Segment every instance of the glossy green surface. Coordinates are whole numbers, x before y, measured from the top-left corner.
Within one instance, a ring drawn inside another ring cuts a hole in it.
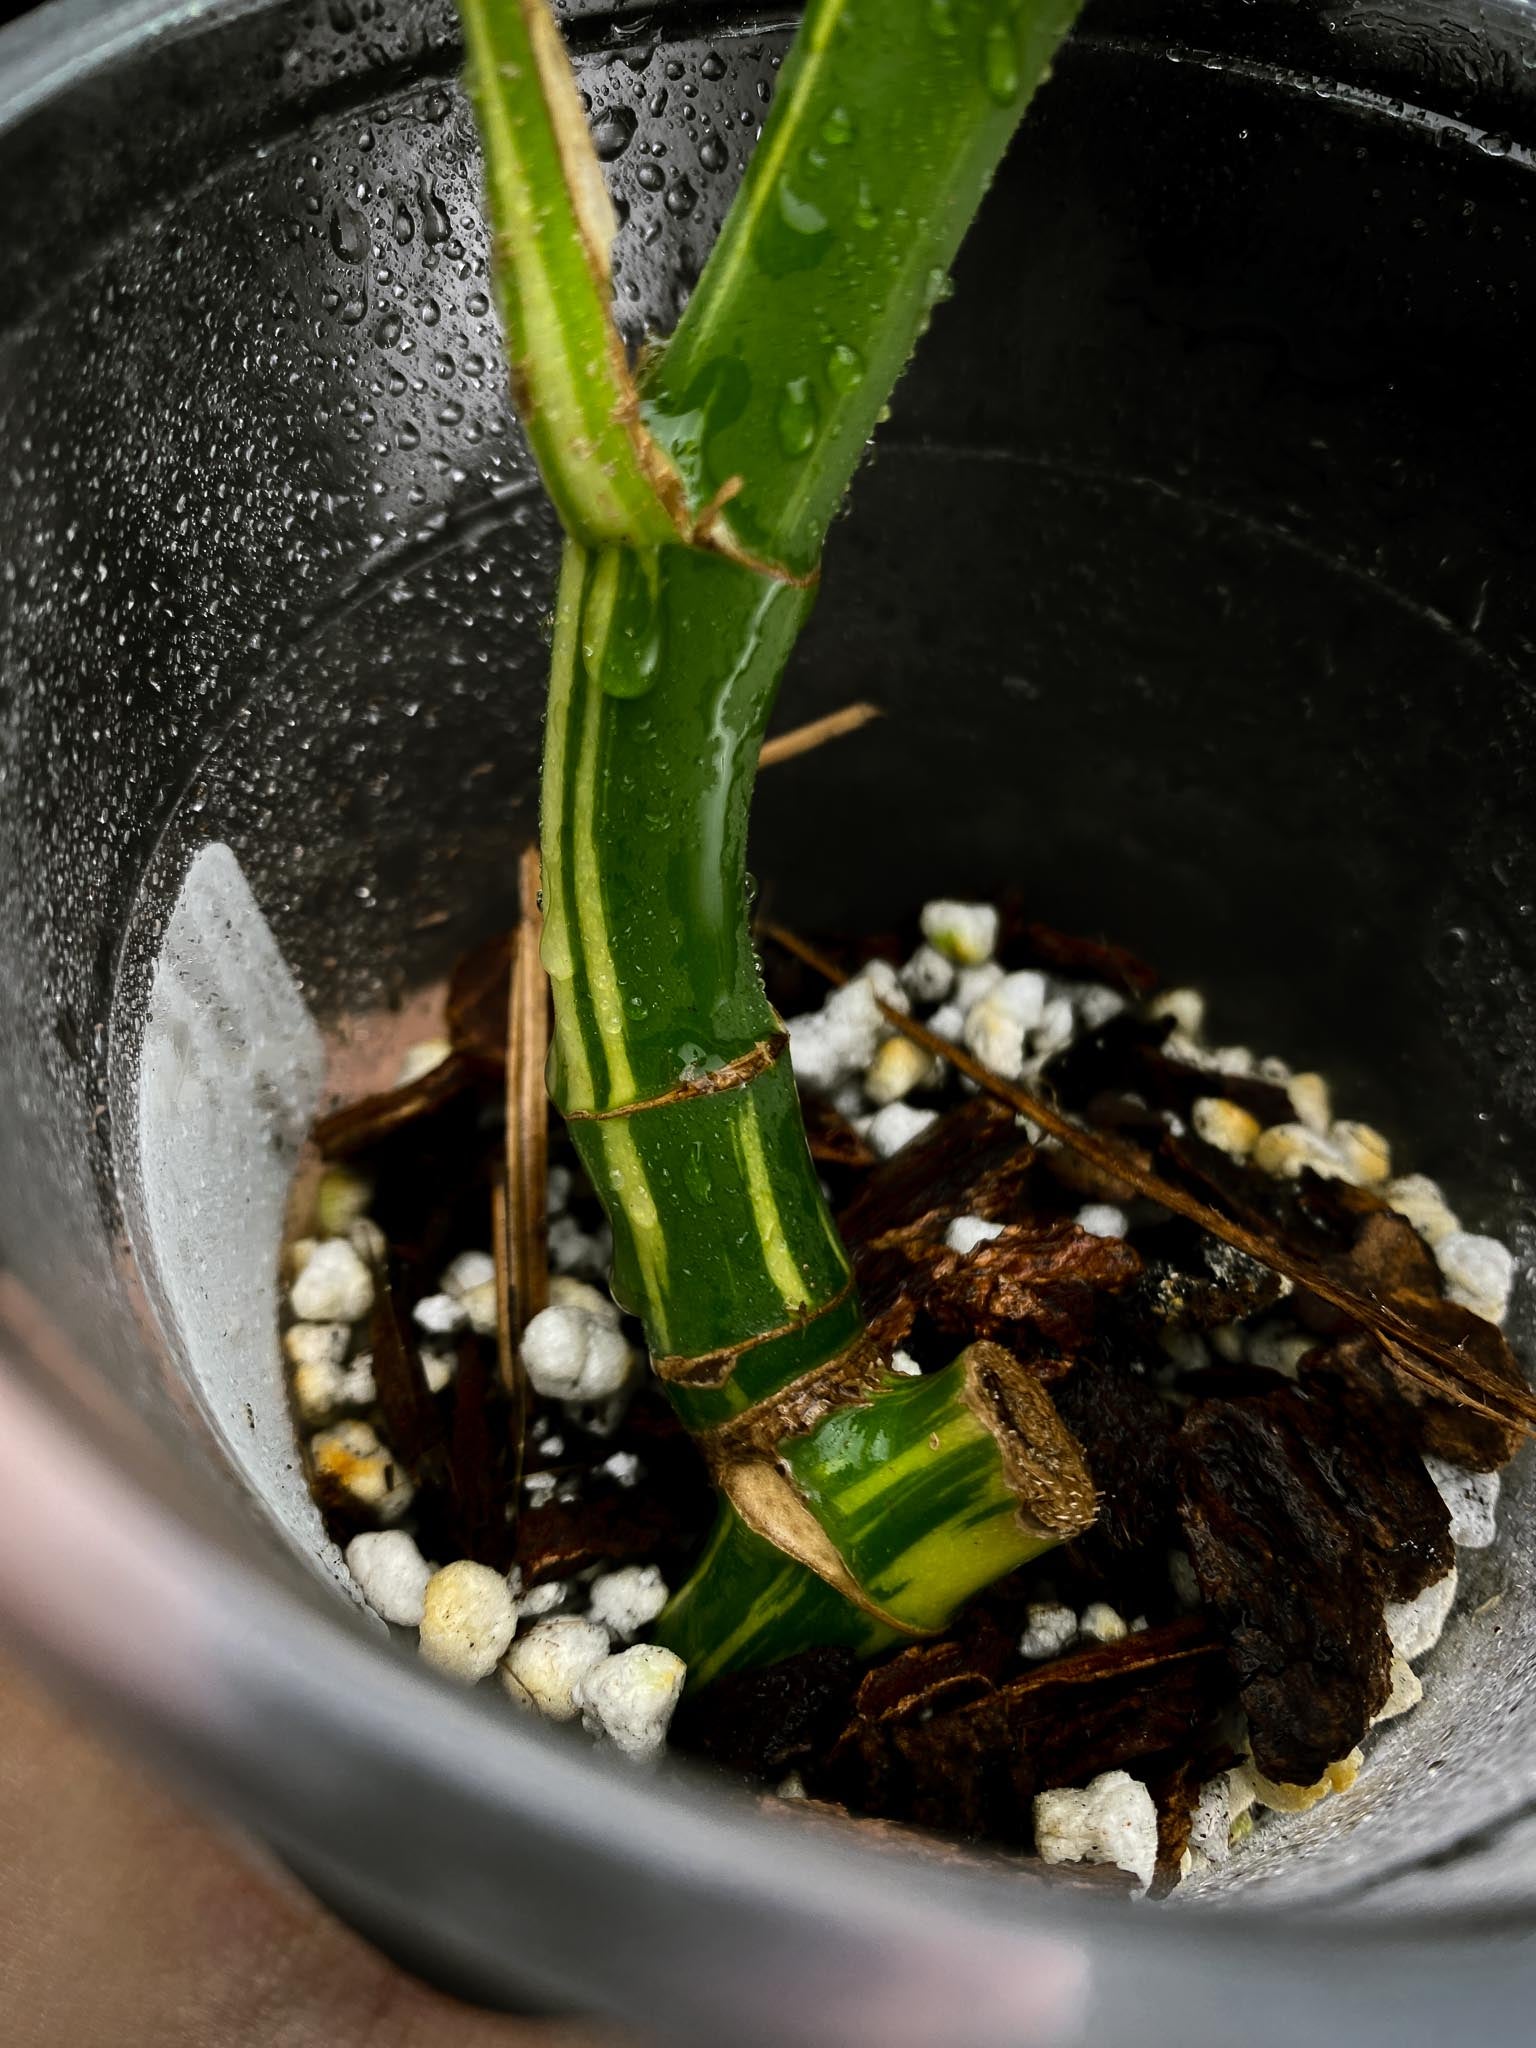
[[[817,1644],[840,1643],[866,1654],[912,1635],[941,1631],[973,1594],[1051,1546],[1021,1527],[995,1442],[961,1400],[962,1376],[959,1364],[919,1379],[888,1378],[873,1401],[830,1417],[815,1433],[783,1443],[779,1451],[800,1492],[870,1598],[899,1626],[888,1626],[859,1612],[826,1583],[745,1527],[732,1509],[725,1507],[700,1566],[662,1615],[657,1637],[689,1662],[691,1684],[782,1659]]]
[[[595,161],[583,177],[581,152],[571,147],[583,137],[585,117],[559,38],[542,0],[459,0],[467,54],[466,81],[473,100],[485,157],[487,207],[495,235],[493,273],[525,431],[565,529],[593,544],[609,539],[654,545],[677,538],[676,519],[657,495],[655,468],[644,459],[644,441],[625,421],[634,397],[612,326],[607,250],[613,218]]]
[[[817,1645],[840,1645],[866,1656],[901,1640],[900,1633],[865,1615],[822,1579],[747,1527],[729,1504],[724,1504],[696,1572],[667,1606],[654,1632],[655,1639],[673,1650],[687,1662],[689,1689],[696,1689],[729,1672],[759,1667]]]
[[[1081,0],[812,0],[782,72],[771,114],[743,185],[679,326],[645,378],[646,417],[700,503],[735,476],[743,482],[727,513],[737,537],[753,551],[803,570],[816,563],[826,528],[935,301],[946,291],[946,272],[1013,130]]]
[[[889,1381],[874,1402],[834,1414],[811,1435],[781,1444],[780,1456],[860,1585],[880,1607],[914,1630],[939,1630],[973,1593],[1052,1546],[1020,1527],[1017,1500],[1004,1475],[996,1440],[961,1400],[962,1368],[957,1362],[938,1374]]]

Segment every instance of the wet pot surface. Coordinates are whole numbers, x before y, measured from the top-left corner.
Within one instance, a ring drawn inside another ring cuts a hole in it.
[[[840,2039],[867,2010],[882,1926],[923,1926],[892,2039],[948,2039],[934,1984],[963,1957],[982,1989],[967,2039],[1061,2028],[1128,2026],[1152,1983],[1206,1971],[1206,2018],[1170,2004],[1183,2039],[1218,2024],[1222,1987],[1274,1970],[1273,2038],[1305,2016],[1271,1934],[1169,1914],[1108,1933],[1078,1902],[1021,1929],[1008,1893],[832,1859],[696,1791],[656,1792],[393,1670],[328,1582],[286,1438],[262,1299],[318,1028],[402,1003],[512,910],[516,850],[531,830],[554,530],[508,408],[477,207],[478,165],[446,10],[224,6],[150,33],[121,14],[111,61],[69,71],[67,11],[16,48],[0,195],[13,262],[0,335],[2,1053],[3,1249],[15,1275],[79,1366],[41,1384],[128,1472],[161,1540],[194,1526],[217,1583],[236,1570],[269,1629],[265,1732],[229,1677],[244,1630],[187,1591],[185,1683],[141,1690],[143,1726],[381,1930],[415,1922],[413,1957],[488,1997],[527,1988],[655,2013],[671,1976],[665,1929],[707,1900],[712,1961],[666,2009],[708,2034],[727,1983],[773,1982],[777,1917],[828,1900],[819,1994],[761,2031]],[[1313,8],[1095,6],[1003,171],[830,549],[819,608],[785,685],[784,724],[872,696],[887,718],[763,785],[752,861],[781,914],[809,929],[881,923],[929,895],[1025,885],[1042,919],[1116,936],[1211,993],[1221,1032],[1318,1068],[1528,1264],[1536,1102],[1530,696],[1532,506],[1522,370],[1536,269],[1517,7],[1445,8],[1329,27]],[[1446,1644],[1425,1706],[1388,1730],[1349,1809],[1319,1808],[1234,1872],[1271,1902],[1351,1907],[1386,1944],[1404,1910],[1532,1903],[1519,1845],[1536,1788],[1536,1649],[1524,1459],[1510,1476],[1504,1545],[1483,1557]],[[576,8],[570,25],[620,209],[618,304],[631,333],[668,326],[708,247],[771,91],[788,32],[739,13],[700,23]],[[207,897],[204,930],[250,891],[293,982],[258,1025],[190,1005],[178,1040],[162,1003],[190,868],[219,845],[244,881]],[[345,1763],[290,1798],[271,1731],[331,1725]],[[1400,1973],[1350,2024],[1428,2035],[1437,2008]],[[627,1934],[593,1964],[575,1922],[594,1868]],[[353,1825],[387,1759],[413,1853]],[[1490,2036],[1517,2029],[1497,1943],[1477,1961]],[[102,1697],[104,1659],[30,1622],[26,1632]],[[162,1033],[197,1085],[167,1108],[151,1088]],[[1342,2012],[1345,1958],[1316,1936],[1316,1991]],[[207,1215],[231,1184],[255,1192],[234,1229]],[[635,1901],[667,1857],[654,1926]],[[1020,2002],[1025,1961],[1053,1994]],[[248,1118],[220,1122],[254,1072]]]

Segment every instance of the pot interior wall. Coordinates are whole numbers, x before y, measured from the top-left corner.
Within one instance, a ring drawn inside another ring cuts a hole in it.
[[[1522,375],[1535,275],[1528,157],[1488,116],[1485,82],[1435,74],[1428,112],[1366,88],[1392,68],[1381,51],[1333,47],[1334,84],[1276,63],[1275,9],[1257,8],[1236,42],[1207,8],[1094,9],[1006,166],[829,551],[821,605],[785,687],[784,723],[869,695],[888,715],[866,733],[764,780],[753,861],[778,913],[810,930],[892,919],[928,895],[1024,885],[1041,918],[1118,937],[1211,994],[1218,1034],[1332,1073],[1342,1103],[1390,1132],[1404,1161],[1441,1176],[1469,1221],[1534,1252],[1527,1183],[1536,1151],[1536,868],[1530,836],[1533,509]],[[8,138],[7,239],[20,250],[1,353],[6,959],[0,1037],[17,1084],[0,1132],[16,1173],[0,1236],[15,1267],[169,1437],[186,1405],[132,1316],[114,1246],[139,1197],[131,1126],[147,986],[176,890],[201,845],[230,845],[317,1019],[399,1005],[511,910],[516,850],[530,830],[554,533],[508,410],[476,201],[477,160],[445,13],[401,8],[372,26],[344,8],[241,13],[135,58],[136,77],[75,91],[112,145],[86,156],[51,119]],[[1504,1543],[1479,1563],[1420,1710],[1385,1733],[1356,1797],[1303,1819],[1235,1870],[1317,1898],[1446,1847],[1536,1794],[1536,1630],[1525,1466],[1511,1486]],[[620,207],[619,294],[632,333],[670,324],[727,202],[788,38],[746,22],[670,37],[576,9],[583,70]]]

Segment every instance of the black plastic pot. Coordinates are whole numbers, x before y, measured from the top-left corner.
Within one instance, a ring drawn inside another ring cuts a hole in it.
[[[346,1909],[431,1973],[488,1999],[586,2002],[687,2038],[912,2043],[1372,2040],[1525,2039],[1536,1976],[1536,1631],[1526,1467],[1416,1712],[1384,1732],[1358,1794],[1267,1835],[1212,1910],[1100,1908],[803,1835],[715,1786],[645,1780],[435,1682],[378,1642],[340,1592],[292,1465],[270,1318],[283,1174],[317,1086],[318,1027],[370,1003],[386,1016],[511,910],[514,850],[530,830],[553,530],[510,415],[486,288],[473,143],[447,7],[370,1],[57,4],[0,35],[0,1058],[0,1316],[0,1614],[60,1682],[264,1834]],[[1532,432],[1534,37],[1521,0],[1329,7],[1306,0],[1095,0],[994,193],[830,551],[821,607],[786,688],[786,719],[875,696],[884,722],[764,782],[754,864],[784,915],[815,929],[1017,879],[1049,920],[1113,933],[1211,992],[1220,1033],[1331,1071],[1345,1100],[1529,1258],[1536,1119]],[[709,246],[787,39],[746,12],[567,10],[627,218],[617,248],[625,319],[665,329]]]

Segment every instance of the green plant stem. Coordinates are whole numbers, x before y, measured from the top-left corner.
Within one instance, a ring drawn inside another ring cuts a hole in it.
[[[855,14],[850,0],[811,0],[745,185],[673,341],[647,365],[641,422],[609,348],[596,349],[590,311],[604,284],[568,119],[574,88],[555,74],[541,0],[463,0],[478,89],[503,306],[529,435],[569,534],[557,602],[543,783],[544,953],[555,1001],[551,1088],[614,1227],[616,1296],[643,1318],[653,1355],[683,1418],[703,1441],[726,1503],[710,1551],[662,1624],[703,1675],[825,1641],[941,1628],[964,1597],[1092,1517],[1086,1479],[1031,1490],[1017,1454],[1036,1434],[1058,1474],[1072,1464],[1070,1438],[1010,1372],[968,1359],[916,1385],[885,1373],[867,1341],[849,1270],[809,1158],[779,1021],[766,1001],[750,940],[744,835],[758,751],[783,668],[807,614],[822,538],[1015,122],[1075,9],[1075,0],[889,0]]]

